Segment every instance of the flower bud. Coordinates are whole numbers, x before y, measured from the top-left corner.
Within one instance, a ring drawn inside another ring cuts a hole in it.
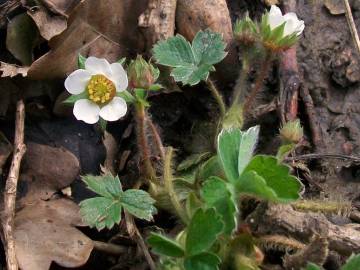
[[[256,41],[258,34],[257,26],[256,25],[251,19],[248,14],[247,12],[245,16],[243,19],[237,21],[234,27],[234,36],[235,38],[240,44],[241,45],[245,47],[249,47],[253,46]]]
[[[303,136],[303,129],[300,123],[300,121],[299,119],[295,119],[297,120],[287,122],[280,130],[280,136],[284,144],[285,143],[299,143]]]
[[[137,60],[132,60],[128,67],[129,86],[132,88],[138,88],[147,90],[154,84],[157,79],[159,75],[159,70],[156,68],[150,63],[143,59],[141,55],[138,55],[136,59]]]

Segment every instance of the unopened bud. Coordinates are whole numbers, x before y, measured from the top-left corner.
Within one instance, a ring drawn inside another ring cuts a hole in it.
[[[157,79],[159,75],[159,70],[156,68],[150,63],[143,59],[141,55],[138,55],[136,59],[137,60],[132,60],[128,68],[129,85],[133,88],[148,89],[154,84]]]
[[[287,122],[280,130],[280,135],[283,142],[288,143],[299,143],[303,136],[303,129],[300,123],[300,121],[299,119],[295,119],[297,120]]]

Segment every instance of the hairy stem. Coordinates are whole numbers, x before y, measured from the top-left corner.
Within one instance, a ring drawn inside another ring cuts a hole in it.
[[[170,201],[177,215],[182,221],[185,224],[189,223],[188,222],[188,218],[184,210],[174,189],[173,184],[173,178],[171,169],[171,165],[173,153],[173,148],[169,147],[167,151],[166,150],[164,165],[164,186],[167,193],[170,198]]]
[[[265,78],[268,73],[272,60],[272,54],[269,50],[266,54],[266,57],[264,63],[263,63],[259,74],[256,80],[254,88],[251,90],[250,94],[246,100],[244,104],[243,113],[243,115],[246,115],[251,107],[256,97],[262,88],[264,81]]]
[[[144,174],[145,178],[146,178],[153,182],[156,182],[156,174],[155,170],[152,165],[150,158],[150,151],[147,137],[146,132],[145,120],[146,118],[145,108],[143,104],[138,102],[135,106],[136,113],[137,135],[137,142],[139,151],[141,154],[141,159],[144,163]]]
[[[213,98],[215,99],[218,104],[220,111],[222,119],[223,118],[224,118],[226,111],[226,107],[222,96],[216,87],[216,86],[212,80],[207,78],[206,83],[209,89],[212,94]]]
[[[163,162],[164,162],[165,158],[165,153],[163,144],[160,136],[158,130],[153,122],[149,116],[146,116],[146,120],[149,126],[153,136],[155,145],[158,151]]]
[[[239,73],[239,76],[234,87],[233,100],[232,104],[235,106],[235,104],[237,104],[242,103],[245,93],[246,87],[245,89],[246,83],[246,81],[249,70],[249,64],[248,57],[244,55],[244,57],[242,63],[242,67]]]

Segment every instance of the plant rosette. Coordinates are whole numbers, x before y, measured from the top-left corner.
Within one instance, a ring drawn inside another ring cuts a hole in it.
[[[100,117],[106,121],[116,121],[125,115],[127,111],[127,105],[125,99],[120,96],[128,87],[128,80],[127,73],[119,62],[110,64],[106,59],[101,59],[94,57],[84,58],[79,55],[79,66],[80,68],[71,73],[65,80],[65,88],[72,95],[64,102],[69,103],[74,103],[73,113],[77,120],[81,120],[89,124],[94,124],[98,122]]]
[[[264,46],[268,49],[272,51],[279,51],[287,49],[294,45],[298,41],[299,37],[304,30],[305,25],[303,20],[299,20],[296,14],[292,12],[283,15],[279,7],[272,5],[270,11],[263,15],[261,23],[261,30],[260,32]]]

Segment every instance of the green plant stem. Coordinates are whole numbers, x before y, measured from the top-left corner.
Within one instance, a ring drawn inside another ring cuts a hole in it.
[[[206,83],[209,89],[212,94],[213,98],[215,99],[218,104],[220,110],[221,116],[223,119],[226,113],[226,107],[222,96],[216,87],[216,86],[213,81],[210,78],[206,80]]]
[[[259,74],[256,80],[254,88],[251,91],[249,96],[244,103],[243,114],[245,117],[251,107],[256,97],[262,88],[264,81],[265,78],[268,73],[272,60],[272,52],[268,50],[266,53],[266,55],[264,63],[262,63],[262,66]]]
[[[164,168],[164,186],[167,193],[170,198],[170,201],[177,215],[182,221],[185,225],[189,222],[188,217],[185,212],[175,191],[173,185],[173,179],[171,165],[173,153],[173,149],[172,147],[168,147],[165,155]]]
[[[138,148],[140,153],[141,153],[141,158],[144,163],[144,168],[145,172],[144,173],[145,178],[146,178],[153,182],[156,182],[156,174],[155,170],[152,165],[150,158],[150,151],[146,133],[146,129],[145,124],[146,114],[144,105],[139,102],[135,104],[136,118],[137,129],[136,131]]]

